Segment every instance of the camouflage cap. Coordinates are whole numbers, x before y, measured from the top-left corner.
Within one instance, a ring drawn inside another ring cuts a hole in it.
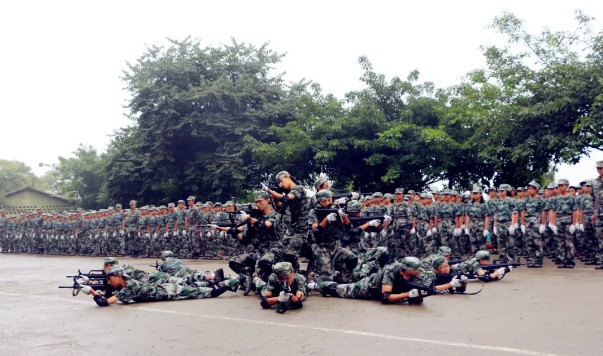
[[[318,191],[315,195],[315,197],[317,201],[321,201],[323,199],[331,198],[332,196],[332,192],[329,190],[320,190],[322,191]]]
[[[510,186],[507,184],[501,184],[498,189],[500,191],[506,191],[510,189]]]
[[[107,271],[107,276],[121,276],[125,279],[129,279],[129,275],[127,275],[123,267],[119,265],[112,265]]]
[[[426,193],[420,193],[420,198],[425,199],[429,198],[428,197]]]
[[[220,206],[221,207],[222,207],[222,203],[220,202],[216,202],[214,205],[214,207]]]
[[[130,205],[136,205],[137,203],[137,201],[135,200],[131,200],[129,204]]]
[[[116,210],[112,207],[108,207],[107,211],[113,211]]]
[[[385,198],[393,199],[395,196],[393,194],[389,193],[386,193],[382,196]]]
[[[475,257],[478,260],[490,260],[490,252],[486,250],[481,250],[476,252]]]
[[[396,188],[395,190],[395,194],[404,194],[404,188]]]
[[[603,160],[599,161],[596,162],[596,167],[599,168],[603,168]]]
[[[184,205],[185,201],[183,200],[178,200],[177,202],[178,204],[183,203]]]
[[[431,193],[434,195],[439,195],[441,194],[440,190],[436,189]]]
[[[117,258],[115,257],[106,257],[104,261],[104,266],[111,265],[118,265],[119,263]]]
[[[187,202],[189,200],[193,200],[194,201],[195,200],[195,196],[190,196],[187,198]]]
[[[269,199],[270,196],[268,192],[261,190],[260,191],[256,191],[254,195],[254,199]]]
[[[413,195],[411,194],[415,194],[417,193],[413,190],[410,190],[406,193]]]
[[[518,187],[517,189],[518,193],[520,191],[524,191],[524,187]]]
[[[451,195],[455,196],[459,196],[459,195],[458,191],[454,190],[452,190],[451,193]]]
[[[544,190],[540,189],[539,191],[538,189],[538,194],[540,194],[540,195],[544,194]]]
[[[442,246],[438,248],[438,253],[443,256],[451,256],[452,254],[452,252],[450,248],[446,246]]]
[[[470,193],[469,192],[465,192],[464,194],[463,192],[463,197],[466,198],[470,198]]]
[[[482,193],[482,189],[481,186],[477,185],[474,185],[472,189],[472,193]]]
[[[174,257],[174,253],[171,251],[166,251],[168,250],[161,252],[161,257],[163,258]]]
[[[360,212],[362,207],[361,203],[358,201],[353,200],[353,201],[348,202],[347,207],[347,211],[351,213],[353,213]]]
[[[432,262],[432,267],[435,269],[439,268],[442,265],[447,262],[447,259],[443,256],[438,256],[434,258]]]
[[[279,262],[273,266],[273,271],[277,276],[282,278],[288,276],[293,272],[293,268],[291,263],[287,262]]]
[[[540,184],[534,180],[533,180],[528,183],[528,186],[531,186],[537,189],[537,190],[540,189]]]
[[[166,206],[162,205],[158,208],[161,210],[165,210],[166,208]]]
[[[115,208],[122,208],[122,205],[121,204],[117,204],[116,203]]]
[[[202,206],[204,205],[200,202],[196,202],[195,206]]]
[[[406,194],[408,195],[404,195],[404,200],[410,200],[410,195]]]
[[[168,208],[171,207],[175,207],[175,204],[173,203],[168,203]]]
[[[235,204],[231,201],[227,201],[225,204],[225,206],[232,206]]]
[[[374,192],[372,195],[373,198],[378,197],[383,197],[383,194],[380,192]]]
[[[142,211],[147,211],[148,209],[148,207],[146,206],[144,206],[139,209]]]
[[[557,185],[554,183],[552,183],[548,185],[547,188],[548,189],[553,189],[557,188]]]
[[[581,186],[585,184],[586,182],[586,180],[584,180],[580,182],[579,185]]]
[[[592,186],[592,181],[587,181],[583,184],[586,186],[590,186],[588,187]]]
[[[421,263],[419,259],[415,257],[405,257],[400,261],[401,267],[404,270],[417,270],[421,267]]]
[[[208,205],[212,205],[214,204],[210,201],[206,201],[208,202],[206,202],[204,203]]]
[[[315,180],[314,185],[315,189],[317,189],[327,181],[325,178],[320,177]]]
[[[451,195],[452,193],[450,189],[443,189],[441,193],[443,195]]]
[[[290,174],[286,171],[282,171],[276,174],[276,180],[279,181],[284,178],[289,177],[290,177]]]
[[[569,185],[569,181],[566,179],[559,179],[557,182],[558,185]]]
[[[201,207],[204,208],[209,208],[209,205],[207,204],[201,204]],[[199,202],[198,205],[200,204]]]

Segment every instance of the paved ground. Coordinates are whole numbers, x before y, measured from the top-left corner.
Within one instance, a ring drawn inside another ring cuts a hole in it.
[[[56,288],[69,281],[63,277],[79,269],[86,270],[102,268],[102,258],[44,256],[0,254],[0,355],[146,355],[243,355],[248,356],[278,354],[302,355],[465,355],[603,355],[603,306],[600,299],[603,294],[603,272],[582,267],[572,270],[559,270],[550,264],[540,270],[517,269],[501,282],[487,284],[481,294],[474,296],[445,295],[428,298],[422,306],[382,305],[378,302],[324,298],[318,295],[310,296],[301,310],[279,315],[272,311],[262,310],[257,297],[228,292],[218,298],[197,300],[125,305],[117,304],[107,308],[98,308],[90,296],[82,295],[72,297],[69,290]],[[227,268],[226,262],[187,260],[185,264],[200,270],[212,270],[219,267]],[[149,271],[153,259],[123,259],[121,263],[128,263]]]

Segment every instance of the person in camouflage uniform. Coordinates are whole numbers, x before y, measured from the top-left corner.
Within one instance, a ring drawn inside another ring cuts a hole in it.
[[[1,252],[5,253],[9,251],[9,244],[8,229],[9,221],[6,215],[6,213],[4,209],[0,209],[0,248]]]
[[[377,247],[364,254],[363,259],[359,261],[359,262],[352,272],[352,278],[351,282],[357,282],[367,277],[383,268],[389,263],[393,262],[392,257],[389,252],[387,248],[381,247]]]
[[[488,207],[483,198],[481,186],[475,185],[472,190],[472,200],[468,203],[466,208],[467,220],[466,227],[469,231],[465,232],[469,235],[471,246],[471,254],[475,254],[479,250],[486,250],[486,240],[489,232],[490,220],[490,212]]]
[[[193,299],[198,299],[216,297],[229,290],[234,291],[231,287],[222,285],[210,288],[202,287],[183,286],[176,283],[169,283],[157,285],[144,283],[130,278],[122,267],[118,265],[113,265],[107,271],[108,283],[115,291],[112,297],[106,298],[98,293],[91,286],[82,286],[81,291],[86,294],[92,294],[97,305],[102,307],[110,305],[119,301],[128,304],[136,302],[148,302],[172,300]]]
[[[127,216],[124,221],[125,221],[125,226],[127,230],[127,237],[128,245],[125,252],[135,258],[139,256],[140,250],[140,240],[139,233],[140,235],[139,224],[141,219],[139,210],[136,207],[136,200],[131,200],[129,206],[130,204],[130,209]]]
[[[186,211],[184,199],[177,202],[177,208],[175,209],[176,225],[176,230],[178,234],[174,242],[176,247],[173,251],[177,254],[176,255],[182,258],[186,258],[188,254],[188,237],[187,239],[188,232],[186,229],[185,222],[187,210]]]
[[[454,273],[460,272],[464,274],[469,274],[477,276],[482,276],[486,275],[486,271],[481,268],[482,265],[486,265],[490,264],[490,253],[485,250],[481,250],[475,253],[475,257],[460,263],[450,266],[450,270],[451,274],[456,274]],[[496,280],[503,277],[509,271],[513,269],[511,266],[509,267],[502,267],[490,274],[489,276],[492,280]]]
[[[392,228],[393,232],[392,237],[389,241],[388,245],[388,249],[395,259],[402,258],[410,253],[408,246],[408,234],[411,227],[411,218],[412,220],[410,206],[404,199],[404,188],[397,188],[395,191],[395,202],[390,208],[388,215],[392,216],[393,220]]]
[[[444,246],[450,247],[455,255],[458,254],[459,247],[455,245],[455,207],[452,201],[452,191],[448,189],[444,189],[442,192],[442,201],[436,211],[437,220],[441,224],[438,228],[441,240],[441,245]]]
[[[598,242],[596,238],[595,228],[595,224],[593,223],[594,209],[593,210],[594,204],[592,194],[592,181],[584,181],[582,185],[583,194],[581,196],[581,206],[582,210],[581,217],[581,224],[580,229],[582,230],[584,243],[584,252],[583,250],[584,261],[586,265],[596,265],[596,255],[598,248]]]
[[[279,185],[285,190],[290,191],[286,195],[272,190],[263,183],[261,189],[267,192],[276,200],[290,211],[291,217],[291,222],[288,229],[289,234],[284,236],[282,242],[285,247],[284,256],[284,260],[291,263],[296,271],[300,269],[298,257],[308,232],[308,226],[307,222],[309,209],[309,201],[304,188],[293,181],[289,173],[285,171],[281,171],[276,175],[276,179]]]
[[[202,219],[202,213],[195,204],[195,197],[190,195],[187,199],[188,208],[185,217],[185,228],[186,234],[184,238],[183,245],[187,246],[187,251],[186,258],[194,258],[198,259],[200,256],[200,226]],[[185,257],[183,254],[181,257]]]
[[[311,210],[308,216],[308,224],[310,224],[312,240],[311,247],[313,258],[312,270],[307,272],[311,275],[315,275],[316,280],[332,280],[340,273],[350,275],[353,269],[357,265],[358,257],[353,252],[341,246],[341,241],[345,239],[346,229],[350,229],[350,221],[342,209],[338,209],[338,213],[321,214],[319,219],[319,214],[321,209],[329,209],[332,202],[332,193],[328,190],[321,190],[314,196],[317,203],[317,207]]]
[[[254,278],[255,287],[261,298],[260,304],[263,309],[271,309],[272,306],[276,306],[276,313],[283,313],[290,309],[301,309],[306,298],[307,293],[306,280],[304,276],[295,272],[290,262],[279,262],[273,266],[273,272],[269,277],[267,283],[259,278]],[[289,290],[284,289],[283,284],[286,283]]]
[[[499,199],[495,200],[490,206],[493,210],[495,217],[493,231],[496,236],[497,242],[499,249],[499,254],[501,259],[506,259],[509,261],[515,261],[515,245],[514,236],[518,223],[518,209],[516,200],[507,196],[507,192],[511,187],[507,184],[501,184],[498,191],[499,195]]]
[[[568,193],[569,182],[564,179],[559,179],[558,184],[560,194],[554,199],[549,207],[551,214],[551,223],[556,242],[557,260],[560,264],[559,268],[573,268],[575,264],[574,259],[574,235],[576,227],[577,215],[577,205],[575,197]]]
[[[213,230],[213,240],[216,244],[216,258],[221,260],[227,251],[226,245],[228,240],[232,240],[226,236],[226,232],[215,230]],[[222,204],[219,202],[215,202],[214,207],[213,224],[221,224],[230,223],[230,218],[228,213],[222,211]]]
[[[258,275],[262,280],[267,281],[268,277],[272,274],[272,266],[282,260],[284,252],[284,246],[278,233],[279,229],[279,215],[271,209],[269,203],[269,194],[263,190],[255,193],[254,198],[254,202],[257,208],[258,212],[250,216],[242,210],[239,215],[239,221],[246,224],[244,226],[227,228],[213,225],[212,228],[229,233],[231,236],[235,237],[245,245],[251,244],[253,247],[249,252],[236,256],[231,257],[229,261],[230,268],[237,273],[246,277],[245,288],[247,293],[251,290],[253,277]],[[256,270],[251,274],[253,266]]]
[[[324,296],[328,296],[353,299],[360,299],[379,300],[384,304],[400,303],[406,301],[410,304],[422,304],[424,295],[420,291],[409,286],[408,282],[416,281],[419,277],[421,264],[418,258],[414,257],[405,257],[400,262],[396,262],[387,265],[379,271],[368,276],[357,282],[348,284],[337,284],[334,282],[327,282],[309,283],[308,288],[317,290]]]
[[[528,268],[542,268],[544,251],[543,250],[543,241],[542,237],[546,228],[546,202],[537,195],[540,186],[536,181],[531,181],[528,185],[527,195],[522,202],[521,219],[521,229],[524,234],[528,255]]]
[[[411,214],[413,218],[413,225],[411,231],[411,236],[416,235],[417,241],[418,242],[414,251],[411,251],[414,255],[423,256],[434,253],[436,248],[433,241],[433,218],[434,214],[432,208],[427,205],[427,200],[429,199],[426,193],[421,193],[419,204],[413,204],[411,210]]]
[[[599,176],[591,181],[592,185],[592,191],[594,199],[593,210],[593,216],[591,219],[594,225],[596,239],[598,243],[595,261],[599,266],[594,268],[598,270],[603,270],[603,161],[597,161],[596,165]]]
[[[487,201],[488,209],[490,212],[490,241],[493,253],[498,253],[498,246],[497,242],[496,237],[493,232],[493,226],[495,218],[494,208],[495,204],[498,199],[497,192],[495,188],[487,188],[487,192],[489,196],[489,200]]]

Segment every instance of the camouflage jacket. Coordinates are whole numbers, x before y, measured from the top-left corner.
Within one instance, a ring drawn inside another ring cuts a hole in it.
[[[289,225],[290,232],[293,234],[306,233],[308,229],[307,220],[308,219],[309,207],[308,197],[307,196],[304,188],[300,185],[295,185],[288,194],[292,194],[295,198],[294,202],[288,208],[290,211],[291,217],[291,221]]]
[[[300,274],[295,273],[292,281],[289,286],[293,295],[299,291],[307,295],[306,280],[304,276]],[[276,274],[272,273],[269,277],[264,291],[272,292],[272,296],[278,296],[282,290],[281,283],[283,282],[278,281]]]
[[[477,203],[472,200],[467,204],[466,209],[466,215],[473,219],[484,219],[491,214],[487,203]]]
[[[546,211],[546,202],[542,198],[538,197],[532,198],[533,197],[528,197],[523,200],[523,210],[525,210],[525,218],[532,217],[536,217],[541,218],[541,211]]]
[[[592,180],[592,190],[594,198],[593,212],[597,215],[603,215],[603,180],[600,176]]]

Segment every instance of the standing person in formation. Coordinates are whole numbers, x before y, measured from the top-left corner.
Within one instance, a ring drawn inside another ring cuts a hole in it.
[[[139,210],[136,207],[137,202],[135,200],[131,200],[129,206],[130,204],[130,210],[127,217],[124,221],[127,228],[127,240],[129,244],[127,251],[133,258],[137,258],[139,256],[140,250],[139,224],[141,219]]]
[[[182,245],[187,245],[187,258],[193,258],[198,259],[200,256],[200,244],[199,238],[200,234],[199,232],[200,228],[199,226],[202,220],[201,215],[202,214],[195,204],[195,197],[190,195],[187,199],[188,209],[186,212],[184,226],[187,233],[184,239],[182,239],[186,242]]]
[[[150,248],[150,239],[149,222],[148,207],[146,206],[140,207],[139,230],[138,236],[140,240],[140,247],[138,253],[143,257],[148,257],[147,253]]]
[[[592,180],[592,191],[594,199],[593,211],[593,215],[591,219],[594,225],[596,238],[598,243],[595,262],[600,265],[594,269],[603,270],[603,161],[598,161],[596,164],[598,174],[597,178]]]
[[[471,245],[471,254],[473,255],[480,250],[485,250],[486,246],[486,240],[489,232],[490,220],[490,213],[488,206],[484,200],[481,187],[478,185],[474,185],[471,194],[471,200],[467,205],[466,213],[467,215],[467,220],[466,224]]]
[[[433,241],[433,234],[432,230],[433,226],[433,214],[432,210],[428,205],[427,201],[431,200],[426,193],[421,193],[419,204],[413,204],[411,209],[413,218],[413,225],[411,231],[411,236],[416,235],[418,244],[415,250],[417,256],[424,256],[435,253],[435,247]]]
[[[286,194],[282,194],[274,191],[264,184],[262,184],[262,190],[266,191],[276,200],[290,211],[291,217],[291,221],[288,231],[288,235],[283,236],[283,243],[285,247],[284,257],[284,261],[291,263],[296,271],[300,270],[298,257],[308,232],[308,228],[307,221],[309,209],[309,200],[305,190],[302,186],[295,183],[289,173],[285,171],[281,171],[276,175],[276,179],[280,187],[290,192]]]
[[[166,206],[162,205],[158,208],[158,213],[155,219],[157,227],[157,231],[158,237],[156,241],[156,246],[157,244],[156,250],[159,250],[159,252],[167,250],[168,244],[169,230],[167,224],[167,210]]]
[[[222,231],[212,230],[214,242],[216,246],[216,254],[215,259],[222,260],[226,251],[226,233]],[[216,202],[214,205],[214,211],[213,224],[227,223],[231,222],[230,221],[229,214],[222,211],[222,203]]]
[[[125,229],[125,215],[121,204],[116,204],[115,208],[114,221],[116,225],[117,230],[118,234],[116,246],[116,254],[120,255],[125,256],[126,252],[125,251],[127,245],[125,239],[126,234]]]
[[[593,265],[597,264],[596,258],[596,254],[598,250],[599,244],[596,237],[594,220],[595,222],[595,212],[592,191],[592,181],[585,181],[582,185],[583,194],[582,197],[582,214],[581,229],[583,229],[585,251],[584,252],[584,261],[586,265]]]
[[[516,245],[515,250],[517,255],[523,256],[527,256],[527,246],[525,240],[525,235],[524,231],[526,230],[521,219],[517,222],[519,223],[519,228],[515,230],[517,231]],[[521,211],[525,210],[524,204],[525,202],[525,198],[527,195],[526,189],[523,187],[518,187],[517,190],[516,199],[518,207],[518,212],[521,213]]]
[[[545,232],[546,226],[546,203],[543,198],[537,196],[540,186],[537,182],[531,181],[528,185],[527,193],[524,194],[524,199],[522,203],[521,218],[521,227],[525,236],[525,240],[528,254],[528,268],[542,268],[543,262],[543,240],[542,236]]]
[[[182,258],[186,258],[188,254],[188,232],[186,228],[185,220],[187,211],[186,209],[184,200],[179,200],[177,209],[175,211],[176,223],[178,234],[175,243],[177,247],[175,251],[178,256]]]
[[[516,200],[507,196],[507,192],[512,188],[507,184],[501,184],[498,191],[499,195],[499,199],[495,200],[493,205],[495,216],[493,231],[497,239],[499,250],[499,255],[501,259],[505,259],[509,261],[515,261],[515,245],[514,236],[516,228],[518,224],[518,209]]]
[[[492,229],[494,223],[495,217],[495,208],[496,200],[498,200],[497,192],[496,188],[488,188],[489,201],[487,201],[488,209],[490,212],[490,229],[491,227],[490,234],[491,244],[493,253],[499,253],[497,240]]]
[[[552,183],[547,186],[547,188],[545,191],[545,207],[547,212],[546,215],[546,220],[547,222],[543,239],[543,243],[544,255],[551,258],[555,259],[557,254],[555,249],[556,243],[554,238],[554,234],[552,229],[551,218],[551,214],[552,204],[554,203],[555,195],[555,190],[556,184]]]
[[[576,228],[577,214],[577,208],[576,199],[568,192],[569,182],[565,179],[558,180],[559,194],[555,199],[550,207],[551,223],[556,242],[557,260],[560,264],[557,268],[573,268],[575,264],[574,259],[574,243],[573,239]]]
[[[177,251],[178,233],[178,229],[177,224],[178,220],[176,214],[175,207],[175,203],[168,203],[168,212],[166,215],[167,224],[168,228],[167,230],[168,234],[167,239],[167,247],[170,247],[163,250]]]
[[[442,246],[446,246],[451,248],[453,255],[458,255],[458,246],[455,245],[455,208],[453,202],[451,201],[452,197],[452,191],[446,188],[442,193],[442,204],[440,204],[439,209],[436,213],[438,220],[441,224],[438,229],[440,233]]]
[[[412,222],[411,221],[412,217],[411,213],[410,206],[404,199],[404,188],[397,188],[395,191],[395,199],[394,203],[387,214],[393,217],[393,236],[388,245],[388,248],[394,259],[400,259],[410,253],[408,247],[408,232],[410,231]]]

